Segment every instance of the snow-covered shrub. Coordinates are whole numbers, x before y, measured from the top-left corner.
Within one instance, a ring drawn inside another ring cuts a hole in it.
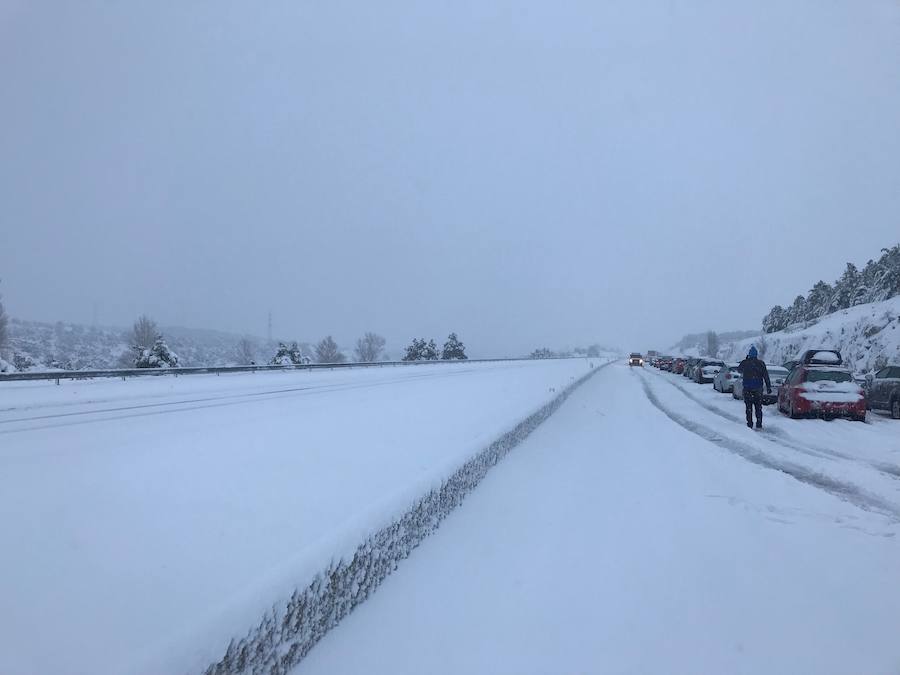
[[[449,335],[447,340],[444,345],[441,357],[442,360],[465,360],[468,358],[465,352],[465,345],[458,339],[457,334],[454,332]]]
[[[530,355],[530,359],[548,359],[556,357],[556,355],[553,351],[548,348],[540,348],[533,351]]]
[[[18,371],[27,371],[34,368],[35,364],[32,358],[27,354],[23,354],[16,351],[13,355],[13,364]]]
[[[300,365],[310,363],[310,358],[303,355],[299,344],[295,341],[289,347],[284,343],[279,343],[278,349],[275,355],[270,362],[271,365]]]
[[[142,349],[135,359],[134,364],[135,368],[174,368],[178,367],[178,356],[170,350],[162,335],[156,338],[153,347]]]

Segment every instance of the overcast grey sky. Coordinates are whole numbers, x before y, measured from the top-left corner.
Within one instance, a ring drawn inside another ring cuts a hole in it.
[[[30,319],[90,322],[95,301],[103,324],[126,325],[144,311],[163,323],[265,334],[266,311],[274,311],[276,336],[313,340],[331,332],[346,347],[366,329],[380,332],[396,345],[415,335],[442,337],[455,329],[478,356],[601,341],[632,349],[671,345],[685,331],[757,327],[770,306],[840,274],[846,259],[861,263],[900,240],[900,4],[895,0],[655,0],[520,2],[473,1],[291,2],[55,2],[0,0],[0,286],[11,316]]]

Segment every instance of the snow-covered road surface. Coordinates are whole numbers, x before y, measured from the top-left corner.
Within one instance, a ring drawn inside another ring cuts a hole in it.
[[[779,421],[769,414],[770,431],[763,435],[743,427],[741,404],[722,397],[724,409],[715,413],[658,374],[615,364],[588,381],[561,409],[487,476],[479,487],[370,599],[318,644],[292,675],[401,674],[732,673],[870,675],[900,672],[900,543],[897,539],[897,482],[875,465],[896,463],[896,425]],[[859,489],[842,495],[831,483],[803,479],[819,475]],[[779,462],[798,467],[798,476],[776,467]],[[690,392],[713,407],[702,387]],[[685,428],[683,418],[711,435]]]
[[[170,673],[199,672],[222,655],[231,637],[241,637],[271,607],[392,519],[462,463],[591,369],[586,359],[533,362],[462,364],[309,373],[303,372],[110,381],[8,384],[0,389],[0,673],[4,675]]]

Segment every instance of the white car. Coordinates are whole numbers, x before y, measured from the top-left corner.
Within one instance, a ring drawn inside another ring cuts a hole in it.
[[[742,377],[738,371],[736,363],[728,364],[720,370],[713,381],[713,386],[714,390],[724,393],[732,393],[735,381]]]

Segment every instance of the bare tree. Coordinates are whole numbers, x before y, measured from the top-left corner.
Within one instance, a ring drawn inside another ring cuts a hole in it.
[[[131,339],[131,345],[134,351],[139,352],[153,347],[160,334],[156,322],[146,315],[142,315],[134,322]]]
[[[0,295],[0,354],[7,345],[9,336],[8,333],[8,317],[6,314],[2,301],[2,295]]]
[[[345,361],[345,356],[340,351],[334,339],[329,335],[318,343],[315,348],[317,363],[340,363]]]
[[[252,340],[245,337],[238,342],[235,348],[235,359],[239,365],[250,365],[256,362],[257,344]]]
[[[357,345],[355,349],[355,355],[358,362],[374,362],[379,359],[383,351],[386,341],[382,336],[371,332],[366,332],[365,335],[357,340]]]
[[[706,351],[708,356],[714,358],[718,355],[719,345],[718,335],[713,331],[708,331],[707,336],[707,347]]]

